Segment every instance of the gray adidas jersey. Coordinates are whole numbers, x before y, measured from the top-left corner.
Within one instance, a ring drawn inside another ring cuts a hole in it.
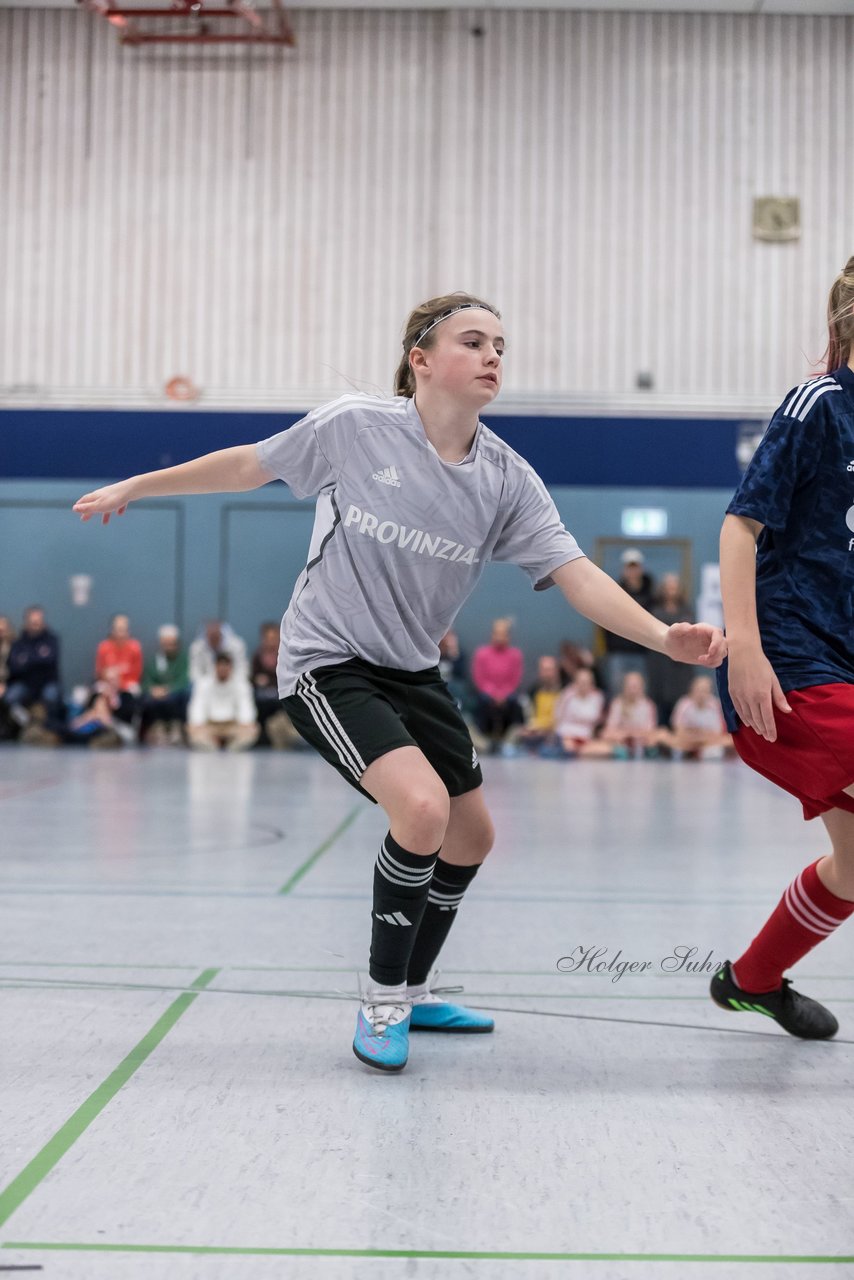
[[[279,696],[291,695],[302,672],[357,657],[388,668],[412,671],[434,666],[439,658],[438,644],[490,559],[520,564],[538,590],[551,585],[549,574],[559,566],[584,554],[565,527],[545,486],[528,463],[480,423],[469,455],[458,465],[443,461],[427,438],[413,400],[402,397],[387,399],[350,394],[315,410],[294,426],[256,445],[261,467],[286,482],[298,498],[319,495],[308,563],[297,582],[282,624],[278,668]]]

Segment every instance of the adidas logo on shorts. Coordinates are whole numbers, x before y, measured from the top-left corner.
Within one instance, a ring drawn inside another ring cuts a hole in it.
[[[472,755],[472,768],[476,768],[479,762],[476,750],[473,746]]]
[[[396,470],[394,466],[384,468],[380,471],[373,473],[372,478],[379,482],[396,487],[401,487],[401,483]]]

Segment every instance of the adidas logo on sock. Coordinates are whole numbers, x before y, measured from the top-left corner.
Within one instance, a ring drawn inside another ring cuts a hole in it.
[[[401,483],[396,470],[394,466],[384,468],[380,471],[373,473],[372,478],[379,482],[396,487],[401,487]]]
[[[407,919],[401,912],[397,912],[390,914],[374,913],[374,918],[391,925],[411,926],[412,922]]]

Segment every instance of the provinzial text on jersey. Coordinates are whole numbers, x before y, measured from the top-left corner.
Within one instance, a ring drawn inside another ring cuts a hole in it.
[[[344,520],[345,527],[357,526],[356,531],[372,538],[383,544],[397,543],[401,548],[440,559],[469,564],[480,563],[476,547],[467,547],[453,540],[418,529],[410,529],[390,520],[381,521],[377,516],[351,504]]]

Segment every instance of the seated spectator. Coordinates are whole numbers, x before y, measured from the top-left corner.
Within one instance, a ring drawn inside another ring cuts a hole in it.
[[[8,657],[9,682],[4,695],[10,716],[21,727],[27,727],[36,706],[41,708],[40,719],[50,724],[61,724],[65,718],[59,676],[59,642],[57,636],[47,628],[44,610],[39,606],[30,606],[25,612],[22,632],[11,644]]]
[[[515,733],[515,741],[529,748],[537,748],[554,741],[555,727],[555,708],[561,694],[560,669],[557,659],[551,656],[545,655],[538,658],[538,679],[529,692],[530,713],[526,723]]]
[[[158,650],[145,664],[142,681],[140,739],[150,745],[180,745],[183,740],[183,727],[186,721],[189,690],[188,656],[180,643],[179,629],[171,624],[165,624],[158,629]]]
[[[259,636],[259,644],[253,655],[250,672],[259,722],[262,728],[265,720],[278,708],[279,703],[277,677],[277,668],[280,634],[279,625],[273,622],[261,624]]]
[[[121,704],[121,693],[115,675],[109,675],[96,682],[90,691],[84,686],[74,690],[70,704],[70,719],[62,739],[69,745],[83,745],[98,749],[119,747],[133,741],[133,732],[127,722],[117,717]]]
[[[5,696],[9,678],[8,660],[15,634],[11,621],[8,617],[0,614],[0,741],[16,736],[17,727],[10,715]]]
[[[605,630],[604,680],[607,694],[612,698],[619,696],[624,675],[628,672],[640,672],[645,678],[647,671],[647,651],[642,645]],[[654,595],[654,581],[644,568],[645,563],[643,554],[636,548],[628,548],[621,555],[622,570],[618,584],[647,611],[652,607]]]
[[[225,747],[232,752],[250,748],[257,740],[259,732],[251,686],[245,674],[235,672],[232,656],[227,651],[216,655],[213,675],[200,677],[193,685],[188,711],[188,740],[193,748],[210,751]]]
[[[524,718],[517,695],[523,673],[523,658],[520,650],[510,645],[511,623],[504,618],[493,622],[490,645],[481,646],[476,650],[472,665],[472,679],[477,695],[475,710],[475,721],[478,729],[489,739],[491,752],[497,752],[508,730],[514,725],[521,724]]]
[[[664,655],[650,650],[646,655],[649,697],[656,703],[660,724],[669,725],[674,706],[687,692],[692,679],[692,669],[688,664],[674,662]],[[694,623],[694,611],[688,606],[679,575],[675,573],[667,573],[662,577],[659,591],[654,600],[651,610],[654,616],[669,625],[680,622]]]
[[[113,709],[115,718],[126,725],[132,723],[137,710],[143,672],[143,658],[140,642],[131,636],[129,619],[127,615],[120,613],[112,616],[108,638],[98,643],[95,659],[95,682],[107,682],[118,691],[118,705]]]
[[[582,669],[594,669],[594,657],[592,651],[569,640],[560,643],[559,656],[561,686],[566,687],[572,684],[578,671]]]
[[[439,641],[440,655],[438,665],[441,676],[449,688],[459,708],[464,711],[469,710],[471,706],[471,692],[467,674],[467,663],[456,633],[451,629]]]
[[[722,759],[726,749],[732,747],[732,739],[726,728],[719,700],[715,694],[712,680],[705,675],[693,678],[688,694],[679,700],[673,712],[670,731],[666,728],[659,731],[659,741],[670,749],[675,759]]]
[[[295,747],[301,740],[289,717],[281,706],[278,693],[277,671],[280,631],[279,623],[269,622],[261,625],[258,647],[253,655],[250,674],[262,744],[266,743],[276,749],[283,750]]]
[[[605,751],[591,749],[600,743],[591,743],[587,754],[609,754],[617,758],[640,757],[646,753],[653,754],[657,751],[657,713],[655,705],[646,695],[645,679],[639,672],[629,672],[624,676],[621,693],[614,699],[610,707],[600,742]]]
[[[589,749],[594,742],[596,732],[603,718],[605,700],[603,692],[595,686],[592,669],[581,667],[577,671],[574,681],[561,694],[555,708],[555,733],[565,753],[594,754]]]
[[[200,678],[214,675],[216,660],[219,654],[226,653],[231,657],[235,676],[248,677],[248,662],[245,642],[239,637],[227,623],[219,620],[210,620],[205,623],[203,631],[190,645],[189,656],[189,672],[191,684],[195,684]]]

